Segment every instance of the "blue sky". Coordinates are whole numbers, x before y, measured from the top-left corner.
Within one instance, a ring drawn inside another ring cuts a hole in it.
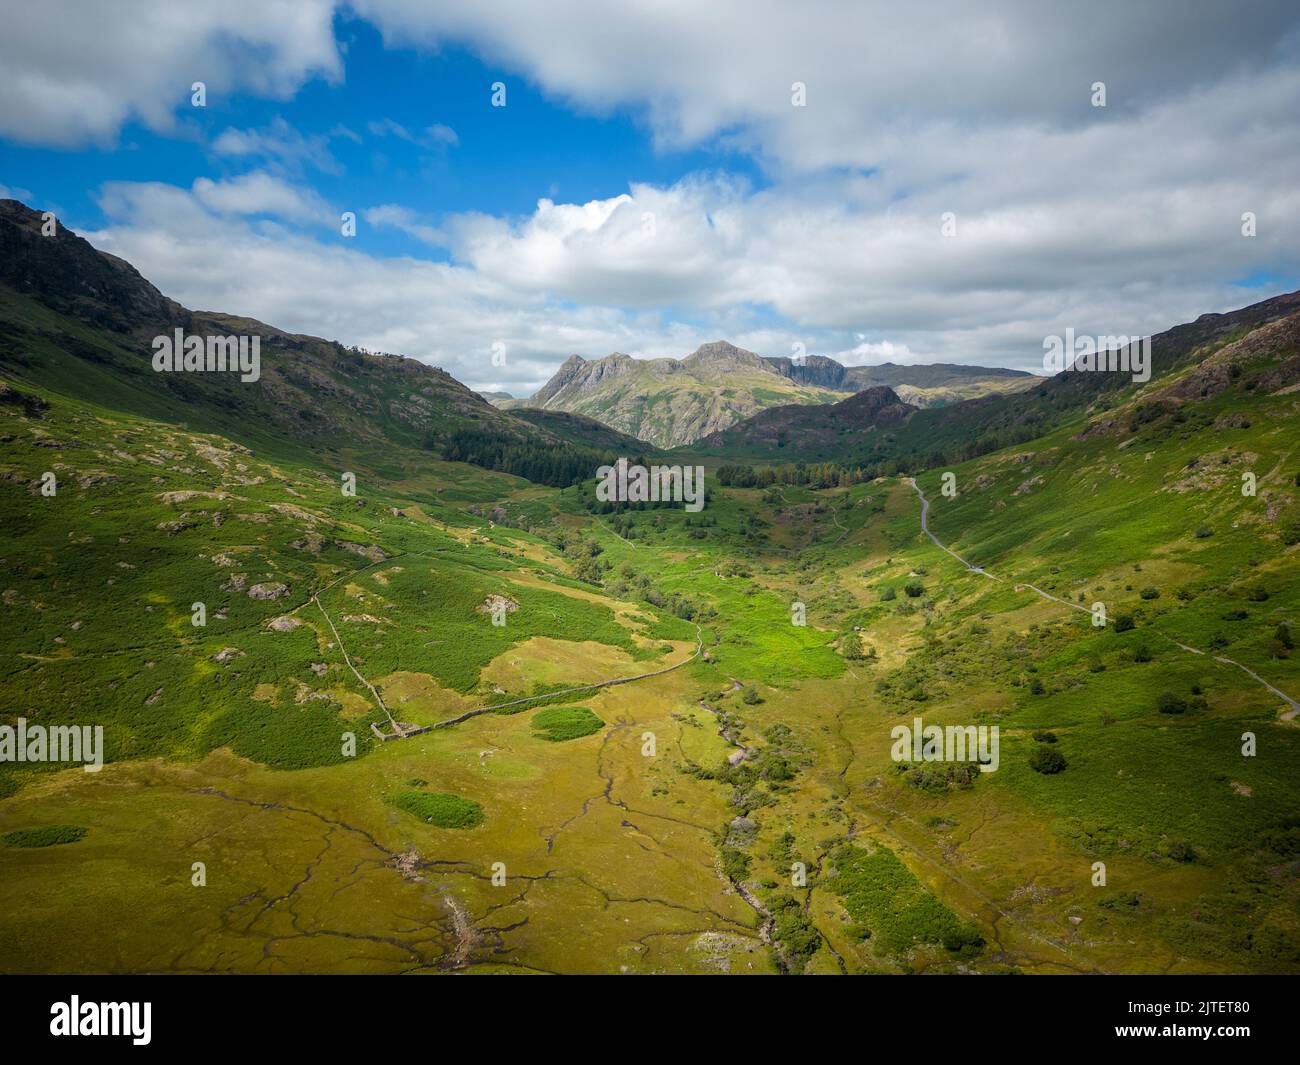
[[[410,47],[385,48],[377,29],[363,20],[338,12],[333,27],[346,56],[346,80],[334,84],[316,77],[288,100],[266,100],[245,92],[209,94],[205,108],[189,107],[189,86],[178,86],[176,110],[184,127],[179,135],[160,135],[138,121],[126,122],[112,144],[65,149],[0,141],[0,171],[9,187],[40,191],[42,203],[57,206],[72,228],[98,228],[105,220],[98,204],[98,187],[107,181],[191,183],[198,177],[231,177],[246,169],[246,158],[225,158],[210,147],[227,128],[263,128],[281,119],[306,138],[321,138],[337,169],[302,163],[295,173],[330,202],[357,210],[368,204],[399,202],[434,220],[445,212],[479,211],[495,215],[527,215],[540,197],[581,202],[627,193],[630,174],[647,183],[670,184],[691,172],[722,168],[762,185],[762,174],[746,154],[708,146],[656,151],[644,121],[630,105],[597,110],[570,107],[548,98],[534,83],[451,44],[429,54]],[[437,258],[435,251],[395,230],[361,225],[356,236],[359,246],[382,255],[418,254]],[[435,141],[425,131],[438,124],[456,132],[455,144]],[[507,107],[491,107],[492,84],[507,84]],[[416,140],[371,129],[372,124],[393,122]]]
[[[471,385],[528,394],[570,353],[677,357],[721,337],[766,355],[825,353],[849,363],[945,361],[1039,369],[1046,335],[1144,333],[1299,287],[1300,13],[1289,3],[1134,5],[1105,0],[1085,8],[1007,0],[975,10],[954,0],[918,5],[661,0],[609,4],[387,0],[305,0],[292,6],[237,0],[187,10],[164,0],[133,0],[130,19],[83,0],[30,4],[0,43],[0,191],[51,211],[98,246],[125,257],[173,299],[437,363]],[[207,107],[190,107],[192,81],[207,82]],[[343,211],[359,216],[354,238],[339,232]],[[506,84],[507,107],[490,106],[496,81]],[[504,367],[487,357],[498,342],[509,353]],[[1095,106],[1096,83],[1106,83],[1106,107]]]

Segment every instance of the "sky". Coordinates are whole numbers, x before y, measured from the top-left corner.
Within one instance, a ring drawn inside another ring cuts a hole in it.
[[[725,339],[763,355],[827,354],[847,364],[951,362],[1041,370],[1046,336],[1143,335],[1300,288],[1300,11],[1294,0],[1119,2],[913,0],[909,3],[625,0],[597,4],[554,0],[220,0],[35,0],[12,4],[0,42],[0,197],[17,197],[133,264],[167,295],[194,309],[217,310],[439,365],[472,387],[529,395],[569,356],[682,357],[709,340]]]

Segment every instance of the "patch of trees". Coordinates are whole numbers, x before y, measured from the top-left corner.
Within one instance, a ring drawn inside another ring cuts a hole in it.
[[[466,462],[483,468],[516,475],[534,482],[554,487],[566,487],[591,478],[600,466],[613,463],[617,456],[569,444],[553,445],[521,441],[503,440],[498,434],[471,429],[462,429],[452,433],[442,445],[442,457],[450,461]],[[426,441],[426,447],[432,448],[436,442],[431,439]]]
[[[874,479],[878,474],[877,468],[848,467],[832,462],[810,464],[799,462],[792,465],[756,467],[743,464],[725,465],[718,468],[715,475],[718,483],[724,486],[767,488],[774,485],[801,485],[816,489],[847,487]]]

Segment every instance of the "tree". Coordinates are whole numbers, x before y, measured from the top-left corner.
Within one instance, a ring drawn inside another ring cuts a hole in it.
[[[1036,771],[1045,775],[1049,775],[1061,772],[1066,768],[1068,764],[1065,758],[1055,747],[1045,744],[1039,744],[1029,756],[1029,766]]]
[[[850,632],[841,639],[840,650],[842,657],[852,660],[860,660],[865,657],[862,642],[857,632]]]
[[[742,701],[748,705],[753,705],[759,703],[761,699],[756,689],[751,686],[745,686],[742,691]]]
[[[1187,708],[1187,702],[1180,696],[1168,690],[1160,694],[1157,699],[1157,707],[1160,712],[1166,714],[1180,714],[1185,712]]]

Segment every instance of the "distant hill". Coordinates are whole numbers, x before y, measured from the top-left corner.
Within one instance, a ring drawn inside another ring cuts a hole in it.
[[[525,407],[581,413],[662,448],[688,444],[722,430],[765,409],[792,404],[829,404],[858,391],[881,385],[893,386],[901,397],[919,408],[1031,387],[1036,378],[1024,372],[952,365],[847,367],[823,355],[801,359],[762,357],[723,341],[706,344],[684,359],[635,359],[619,352],[595,361],[572,355],[543,387],[526,400],[500,403],[506,409]]]
[[[611,428],[595,419],[565,411],[521,408],[511,411],[512,415],[571,443],[586,447],[615,451],[624,456],[640,455],[650,450],[645,442]]]
[[[902,389],[860,405],[850,400],[826,407],[787,407],[770,410],[697,441],[693,452],[765,462],[830,461],[891,471],[923,469],[947,462],[963,461],[1006,446],[1019,444],[1133,402],[1166,413],[1176,403],[1212,395],[1236,381],[1258,380],[1274,388],[1300,381],[1300,363],[1277,338],[1289,335],[1287,323],[1300,323],[1300,293],[1290,293],[1224,314],[1209,314],[1151,337],[1152,377],[1149,383],[1136,383],[1128,372],[1062,372],[1050,378],[1031,378],[1028,387],[1013,395],[993,395],[949,406],[925,409],[907,403],[909,414],[896,409],[893,400],[904,401]],[[1248,363],[1238,358],[1235,371],[1220,352],[1239,350],[1234,343],[1247,339],[1256,377],[1245,377]]]
[[[495,405],[510,401],[515,398],[510,393],[502,391],[477,391],[475,394]]]
[[[0,200],[0,374],[77,398],[285,453],[332,453],[343,447],[391,459],[396,449],[444,449],[453,438],[476,440],[464,453],[479,455],[478,441],[493,440],[495,449],[550,449],[572,462],[574,444],[538,425],[500,411],[440,369],[408,357],[366,353],[329,340],[290,333],[258,321],[215,312],[190,310],[164,296],[127,262],[103,252],[61,225],[51,237],[41,234],[41,215],[15,200]],[[230,372],[155,372],[152,339],[179,329],[187,336],[260,336],[261,380],[246,383]]]
[[[787,357],[765,357],[784,376],[800,384],[852,393],[882,385],[893,388],[903,400],[916,407],[940,406],[997,393],[1008,394],[1031,388],[1039,378],[1026,371],[953,364],[900,365],[889,363],[872,366],[847,367],[828,357],[813,355],[797,360]]]

